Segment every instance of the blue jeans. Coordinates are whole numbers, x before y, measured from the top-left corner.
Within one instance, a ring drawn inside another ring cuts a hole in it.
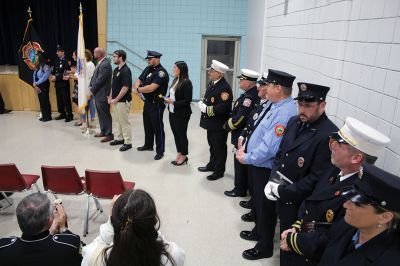
[[[93,97],[89,99],[88,102],[90,113],[91,120],[93,120],[95,116],[95,111],[96,113],[95,108],[94,101]],[[86,121],[86,114],[82,114],[81,116],[81,120],[84,121]]]

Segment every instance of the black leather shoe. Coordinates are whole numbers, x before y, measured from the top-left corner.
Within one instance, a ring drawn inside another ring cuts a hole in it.
[[[264,258],[268,258],[272,257],[273,253],[272,252],[265,254],[267,253],[263,253],[256,248],[252,248],[252,249],[245,250],[242,254],[243,258],[250,260],[256,260]]]
[[[233,189],[229,191],[226,191],[223,193],[227,196],[232,197],[243,197],[247,194],[243,193],[238,193],[234,190],[236,189]]]
[[[137,147],[137,150],[140,151],[153,151],[153,148],[152,147],[142,146],[141,147]]]
[[[40,118],[39,120],[43,122],[51,121],[53,119],[51,118]]]
[[[239,204],[242,208],[251,209],[252,209],[252,207],[250,203],[248,202],[250,201],[240,201]]]
[[[73,116],[68,116],[65,118],[65,122],[69,122],[73,120]]]
[[[213,181],[221,178],[225,175],[221,174],[214,173],[208,176],[207,177],[208,180],[211,181]]]
[[[123,152],[124,151],[128,150],[132,148],[132,145],[130,144],[124,144],[124,145],[120,147],[119,151]]]
[[[156,154],[154,158],[154,160],[161,160],[159,159],[163,158],[164,154]]]
[[[240,237],[243,239],[253,241],[258,241],[259,239],[260,238],[256,235],[251,232],[253,231],[247,231],[245,230],[240,232]]]
[[[124,140],[113,140],[115,141],[111,141],[109,144],[112,146],[120,145],[124,144]]]
[[[61,120],[66,118],[66,115],[64,114],[62,114],[60,115],[56,117],[55,116],[55,120]]]
[[[198,171],[203,172],[213,172],[213,169],[209,167],[205,166],[203,167],[198,167]]]
[[[243,221],[248,222],[254,222],[255,220],[255,216],[253,211],[249,211],[251,212],[242,215],[241,218]]]
[[[13,112],[11,111],[13,110],[4,109],[2,110],[0,110],[0,114],[5,114]]]

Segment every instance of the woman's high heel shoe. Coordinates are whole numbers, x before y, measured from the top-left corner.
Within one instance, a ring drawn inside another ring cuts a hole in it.
[[[186,157],[185,160],[180,163],[176,162],[177,161],[172,161],[171,163],[176,166],[180,166],[184,164],[187,164],[188,162],[188,157]]]

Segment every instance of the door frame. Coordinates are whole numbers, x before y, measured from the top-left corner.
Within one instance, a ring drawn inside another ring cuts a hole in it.
[[[240,65],[240,46],[241,36],[234,36],[212,35],[203,35],[201,42],[201,63],[200,70],[201,68],[200,75],[201,75],[200,80],[200,100],[202,99],[205,93],[206,87],[206,82],[207,68],[210,67],[206,65],[207,61],[207,44],[208,40],[227,41],[235,41],[234,58],[234,66],[227,71],[229,72],[233,72],[233,77],[231,85],[234,99],[236,98],[237,90],[237,86],[238,82],[236,77],[236,73],[238,73],[238,68]]]

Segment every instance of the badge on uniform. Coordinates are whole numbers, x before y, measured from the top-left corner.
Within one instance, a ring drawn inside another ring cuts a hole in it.
[[[299,168],[302,168],[304,165],[305,159],[303,157],[299,157],[297,163]]]
[[[250,107],[252,102],[251,99],[246,98],[243,102],[243,106],[248,107]]]
[[[300,87],[301,92],[302,91],[306,91],[307,89],[307,88],[306,84],[301,84]]]
[[[214,97],[211,97],[210,101],[211,99],[211,103],[214,103],[215,99]]]
[[[146,78],[150,78],[152,74],[153,73],[149,73]]]
[[[276,125],[274,131],[277,137],[282,137],[280,136],[284,135],[285,131],[285,127],[282,125]]]
[[[253,116],[253,120],[257,120],[258,116],[258,113],[255,113]]]
[[[166,76],[164,75],[166,75],[164,71],[160,70],[162,71],[159,71],[159,77],[162,78]]]
[[[326,213],[326,218],[327,222],[331,223],[332,222],[334,218],[334,214],[333,210],[329,209],[328,209]]]
[[[222,92],[221,94],[221,98],[224,102],[225,101],[229,98],[229,93],[225,92]]]

